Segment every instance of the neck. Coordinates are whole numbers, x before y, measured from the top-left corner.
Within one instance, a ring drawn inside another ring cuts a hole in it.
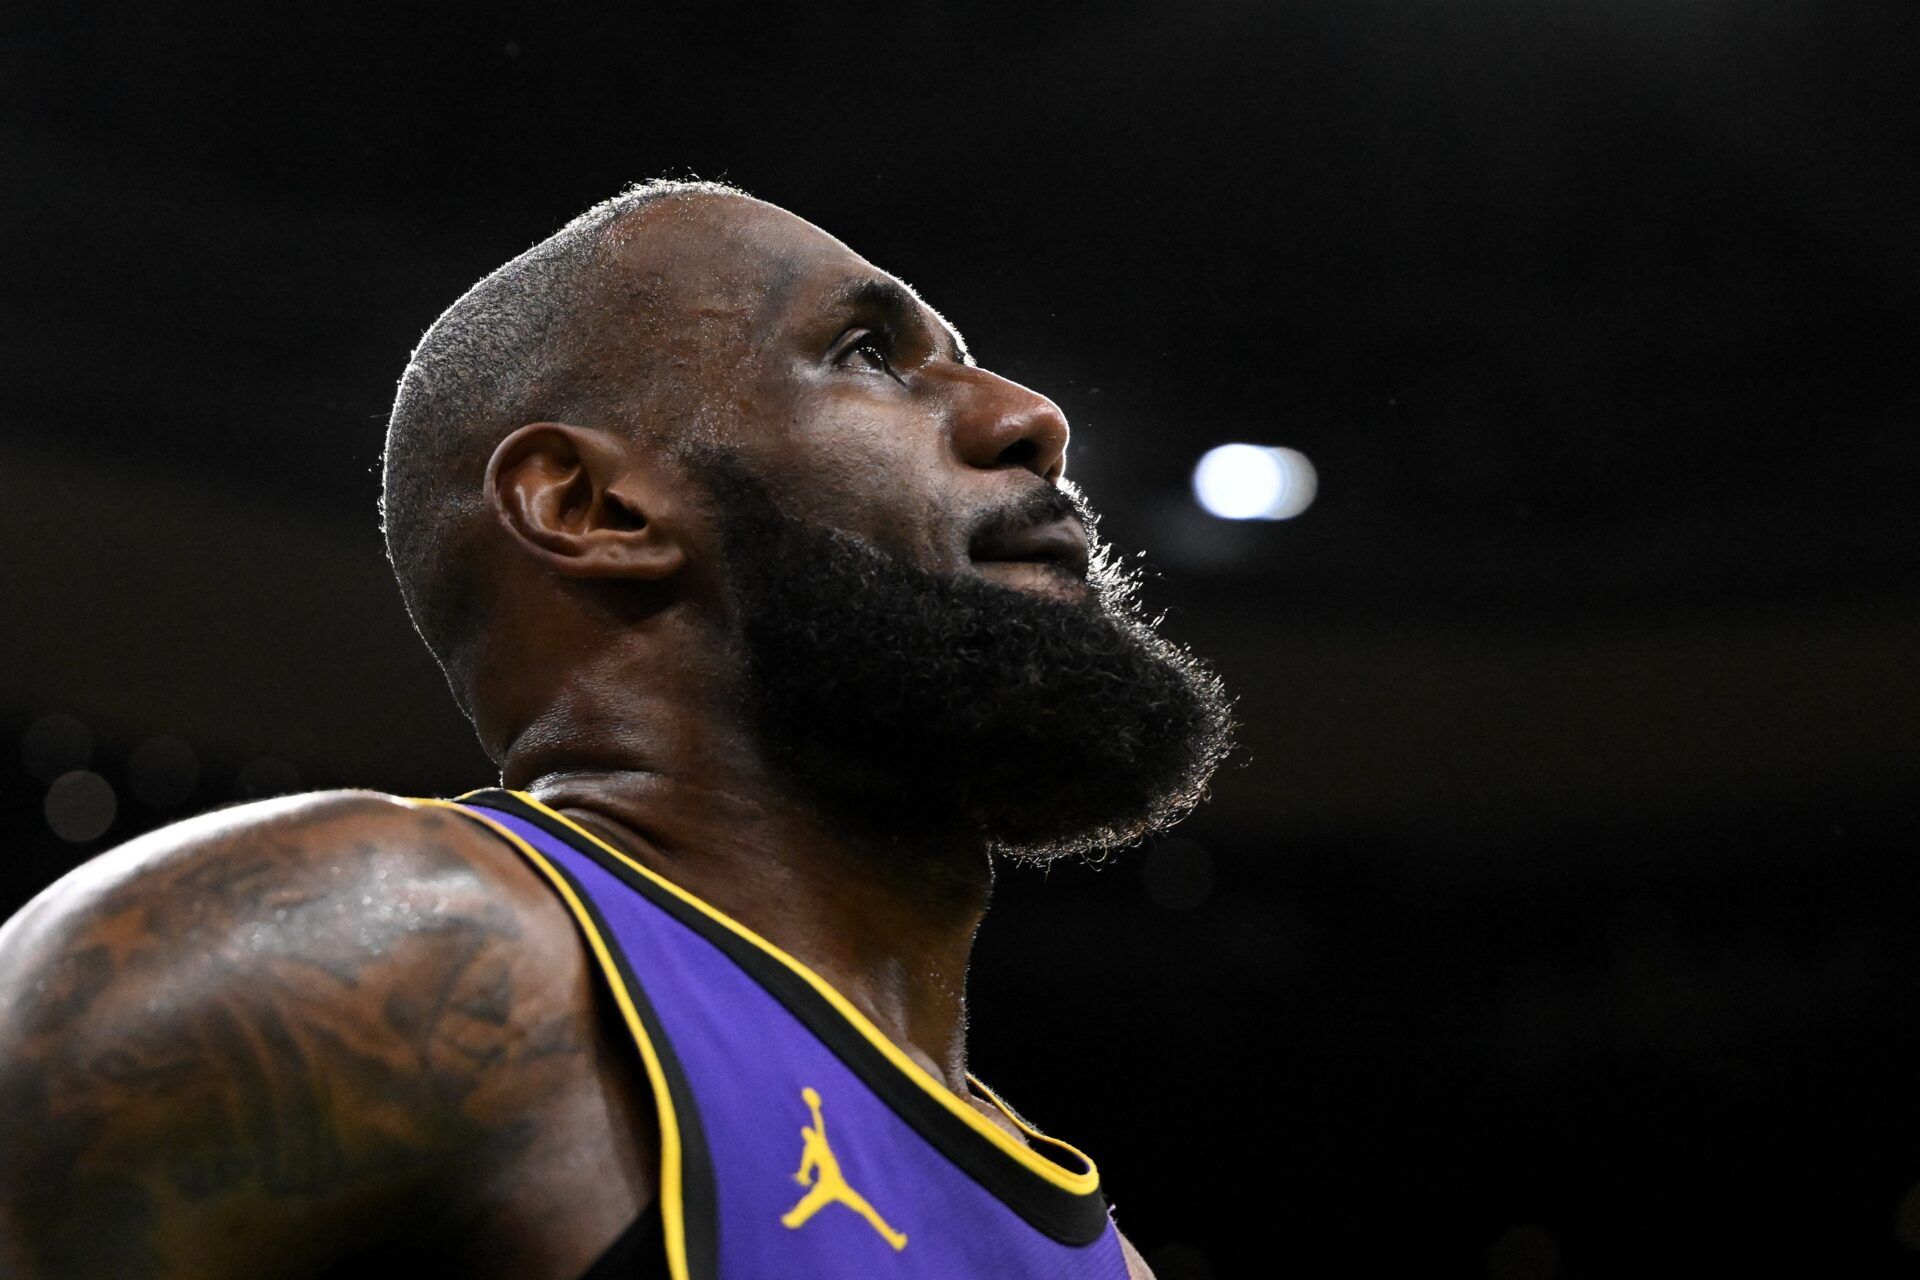
[[[607,759],[609,735],[581,728],[523,736],[509,753],[502,773],[508,786],[526,790],[688,891],[700,897],[819,973],[913,1059],[965,1096],[965,975],[973,941],[989,896],[993,871],[983,840],[939,832],[851,833],[793,795],[761,770],[739,766],[756,758],[746,742],[718,742],[714,751],[695,752],[684,733],[676,744],[696,761],[667,762],[628,746],[615,750],[627,759]],[[576,748],[587,741],[599,746],[588,762]],[[622,735],[630,745],[637,738],[663,741],[651,735]]]

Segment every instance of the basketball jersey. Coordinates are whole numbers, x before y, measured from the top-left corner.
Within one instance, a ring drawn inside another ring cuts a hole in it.
[[[1024,1144],[968,1105],[911,1060],[823,978],[749,929],[524,793],[487,789],[448,803],[499,833],[550,884],[569,909],[635,1044],[654,1094],[660,1138],[659,1229],[670,1280],[764,1280],[858,1276],[865,1280],[1126,1280],[1128,1269],[1093,1166],[1079,1151],[1035,1131],[976,1080],[972,1087],[1030,1139]]]

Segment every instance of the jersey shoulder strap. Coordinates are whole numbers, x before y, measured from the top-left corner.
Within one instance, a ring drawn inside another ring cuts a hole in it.
[[[879,1265],[899,1280],[991,1275],[1009,1280],[1125,1280],[1126,1266],[1093,1163],[1075,1149],[1032,1129],[976,1080],[976,1090],[1029,1137],[1021,1143],[919,1067],[823,978],[757,934],[527,794],[489,789],[447,803],[497,832],[537,870],[569,908],[636,1046],[654,1093],[661,1149],[660,1214],[668,1271],[674,1280],[768,1280],[775,1276],[851,1275]]]

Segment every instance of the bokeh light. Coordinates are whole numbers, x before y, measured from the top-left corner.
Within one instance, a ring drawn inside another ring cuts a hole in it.
[[[1894,1234],[1901,1244],[1912,1250],[1920,1250],[1920,1184],[1915,1184],[1907,1189],[1896,1209],[1894,1223]]]
[[[46,821],[55,834],[69,843],[87,843],[100,837],[112,826],[118,810],[117,797],[111,785],[98,774],[80,769],[60,775],[49,787],[43,806]]]
[[[1304,455],[1290,448],[1237,443],[1219,446],[1207,451],[1196,465],[1192,479],[1193,492],[1201,507],[1218,518],[1234,520],[1284,520],[1301,514],[1315,500],[1318,484],[1317,470]]]
[[[1538,1225],[1524,1224],[1512,1227],[1497,1238],[1489,1251],[1488,1274],[1491,1280],[1555,1280],[1559,1273],[1560,1258],[1558,1245],[1550,1232]]]

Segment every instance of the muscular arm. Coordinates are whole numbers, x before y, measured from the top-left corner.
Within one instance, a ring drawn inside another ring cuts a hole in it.
[[[393,1236],[462,1231],[499,1193],[499,1174],[539,1143],[538,1107],[579,1095],[594,1045],[584,969],[563,913],[530,879],[501,875],[502,848],[460,819],[361,793],[340,793],[210,815],[109,853],[52,888],[0,932],[0,1268],[18,1280],[151,1279],[322,1275]]]

